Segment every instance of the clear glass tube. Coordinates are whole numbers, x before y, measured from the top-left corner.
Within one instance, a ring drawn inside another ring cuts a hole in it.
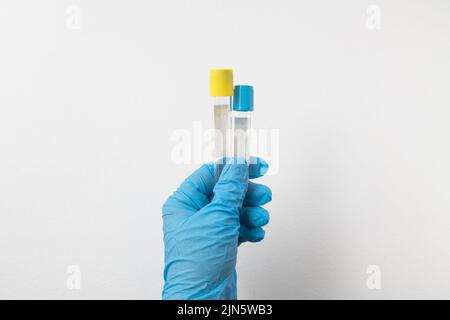
[[[230,140],[229,134],[231,129],[230,120],[231,98],[232,97],[226,96],[222,97],[214,97],[213,106],[214,104],[214,115],[215,137],[215,156],[219,163],[216,163],[216,180],[219,177],[223,168],[223,163],[220,162],[223,158],[230,156],[231,145]]]
[[[248,164],[250,160],[250,138],[251,120],[252,112],[248,111],[234,111],[231,113],[232,131],[232,153],[233,157],[240,159],[244,159]]]

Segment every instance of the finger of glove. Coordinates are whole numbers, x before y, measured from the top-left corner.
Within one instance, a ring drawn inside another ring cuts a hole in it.
[[[224,165],[221,174],[213,190],[213,197],[211,203],[217,205],[230,208],[237,209],[241,207],[246,194],[248,183],[248,166],[244,164],[229,162]]]
[[[249,178],[252,179],[258,178],[264,175],[265,175],[268,170],[269,166],[267,162],[263,159],[258,157],[255,157],[251,156],[249,162]]]
[[[269,187],[268,187],[264,185],[251,182],[249,182],[248,185],[246,195],[244,201],[244,205],[249,206],[261,206],[271,201],[272,199],[272,193]]]
[[[249,227],[261,227],[265,225],[269,222],[269,214],[267,210],[261,207],[244,206],[241,213],[240,220],[241,224],[243,224]]]
[[[264,239],[265,233],[265,231],[260,227],[248,227],[244,225],[241,225],[239,229],[239,243],[246,242],[258,242]]]
[[[191,210],[192,211],[197,211],[209,203],[209,199],[212,194],[215,182],[214,175],[214,164],[204,164],[198,169],[185,179],[173,195],[171,195],[165,204],[163,210],[169,208],[167,207],[175,206],[179,209]]]
[[[211,202],[191,217],[188,223],[193,231],[198,232],[204,235],[203,245],[212,248],[219,245],[228,252],[234,252],[229,248],[234,248],[238,242],[240,222],[240,211],[246,191],[248,183],[248,164],[226,163],[214,188]]]

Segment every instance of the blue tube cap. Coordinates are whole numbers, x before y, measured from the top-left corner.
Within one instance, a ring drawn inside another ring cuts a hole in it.
[[[254,106],[253,101],[253,86],[245,85],[239,85],[234,87],[233,107],[233,111],[253,111]]]

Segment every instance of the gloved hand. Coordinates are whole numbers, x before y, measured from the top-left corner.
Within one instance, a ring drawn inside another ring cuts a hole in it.
[[[248,241],[253,242],[261,241],[264,237],[264,231],[261,227],[269,222],[269,213],[261,207],[272,199],[271,190],[266,186],[247,181],[262,176],[268,169],[267,163],[259,158],[253,158],[250,165],[226,162],[219,179],[216,184],[214,164],[205,164],[187,178],[163,206],[163,222],[165,253],[165,258],[163,299],[236,299],[237,295],[235,266],[237,257],[238,244]]]

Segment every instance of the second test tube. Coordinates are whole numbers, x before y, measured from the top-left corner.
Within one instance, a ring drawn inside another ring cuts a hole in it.
[[[254,106],[253,105],[253,87],[246,85],[239,85],[234,88],[233,104],[231,118],[231,124],[233,136],[232,141],[233,156],[237,159],[241,159],[249,163],[250,159],[250,140],[251,118]]]

